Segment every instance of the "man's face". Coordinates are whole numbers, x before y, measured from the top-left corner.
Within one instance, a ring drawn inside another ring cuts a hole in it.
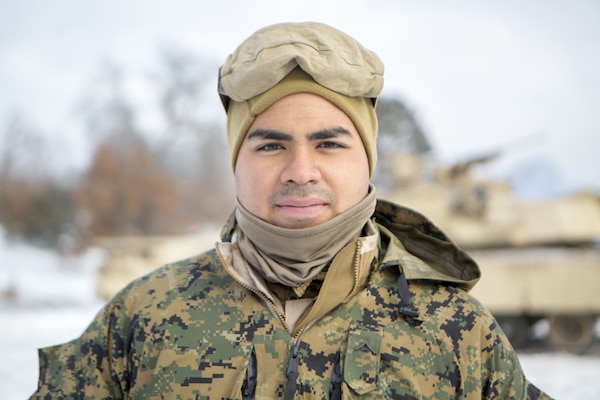
[[[235,169],[235,182],[238,199],[245,208],[259,218],[273,225],[285,228],[303,228],[315,226],[325,222],[354,206],[367,195],[369,183],[369,169],[367,156],[361,139],[352,121],[344,112],[322,97],[307,93],[298,93],[284,97],[255,118],[240,148]]]

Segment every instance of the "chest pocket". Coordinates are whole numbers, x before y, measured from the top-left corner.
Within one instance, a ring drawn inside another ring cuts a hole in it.
[[[343,376],[346,385],[359,395],[363,395],[376,389],[378,384],[381,356],[380,356],[382,336],[381,332],[364,327],[357,327],[349,332],[348,340],[343,369]]]

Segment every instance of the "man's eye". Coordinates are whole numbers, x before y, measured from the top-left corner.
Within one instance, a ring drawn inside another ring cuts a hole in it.
[[[319,144],[319,147],[324,148],[332,149],[337,148],[342,148],[346,147],[342,144],[337,142],[323,142]]]
[[[257,148],[258,151],[272,151],[277,150],[283,148],[280,144],[276,143],[268,143],[263,145],[262,145]]]

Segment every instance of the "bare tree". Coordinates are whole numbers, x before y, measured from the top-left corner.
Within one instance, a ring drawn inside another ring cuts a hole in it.
[[[380,97],[376,109],[379,125],[377,146],[379,159],[375,177],[376,185],[386,188],[393,184],[397,166],[394,159],[398,154],[412,154],[424,157],[431,153],[432,147],[425,133],[414,112],[406,106],[404,102],[396,98]]]
[[[0,223],[10,236],[30,241],[42,246],[63,246],[66,234],[76,235],[76,215],[70,187],[52,174],[52,160],[42,134],[18,115],[13,115],[8,120],[0,135],[0,216]]]
[[[89,228],[94,234],[110,235],[129,234],[151,234],[180,232],[207,223],[224,221],[233,203],[229,182],[226,177],[230,175],[227,161],[224,130],[204,111],[207,107],[207,88],[212,82],[212,64],[203,59],[178,50],[171,49],[162,53],[161,63],[157,71],[149,74],[154,99],[157,106],[156,114],[163,120],[158,125],[143,128],[138,123],[141,107],[127,95],[125,88],[129,77],[116,67],[108,68],[95,93],[88,97],[84,108],[88,130],[98,144],[91,164],[78,191],[79,204],[85,209]],[[209,93],[218,101],[217,94]]]
[[[161,136],[162,140],[159,148],[164,150],[164,160],[170,169],[180,180],[183,192],[182,206],[190,215],[208,223],[222,223],[233,206],[233,185],[224,126],[216,121],[216,113],[223,113],[216,91],[216,80],[218,65],[212,60],[171,46],[160,53],[161,59],[160,68],[151,75],[158,90],[160,102],[160,110],[167,127],[166,132]]]
[[[151,234],[168,233],[177,230],[179,217],[177,207],[177,183],[156,166],[152,157],[143,142],[130,142],[125,146],[118,146],[113,142],[108,142],[97,149],[92,164],[79,189],[77,198],[80,206],[87,214],[87,228],[95,235]]]

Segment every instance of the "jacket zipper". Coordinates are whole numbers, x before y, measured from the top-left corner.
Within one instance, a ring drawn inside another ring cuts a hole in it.
[[[280,321],[287,331],[289,332],[290,330],[285,320],[285,316],[279,311],[273,301],[268,298],[268,297],[258,290],[247,284],[241,280],[234,274],[230,273],[228,267],[221,252],[217,245],[216,249],[220,261],[227,271],[230,276],[239,284],[244,288],[260,297],[261,299],[265,301],[277,316]],[[294,338],[298,335],[291,334],[292,338]]]
[[[296,381],[298,373],[299,357],[299,338],[305,329],[291,333],[292,341],[292,346],[290,350],[290,355],[288,364],[288,368],[286,372],[287,383],[284,398],[284,400],[288,400],[293,399],[296,391]],[[242,281],[234,274],[232,274],[229,270],[222,254],[217,245],[216,250],[220,261],[230,276],[245,289],[255,294],[267,303],[277,316],[282,324],[289,333],[290,329],[285,320],[285,316],[280,312],[278,310],[275,305],[266,295]]]
[[[351,298],[351,297],[355,295],[355,294],[358,289],[360,270],[359,272],[360,262],[360,253],[362,246],[362,242],[358,241],[357,240],[356,247],[354,257],[354,284],[352,289],[350,293],[346,296],[346,300]]]
[[[300,336],[313,324],[309,323],[302,330],[291,333],[292,341],[292,346],[290,350],[288,366],[286,373],[287,383],[284,396],[284,400],[289,400],[293,399],[296,391],[296,382],[298,374]],[[282,324],[289,333],[290,331],[284,316],[270,299],[260,291],[252,287],[239,279],[236,275],[231,273],[218,246],[215,247],[220,261],[226,270],[233,279],[245,289],[255,294],[267,303],[277,316]],[[352,297],[358,288],[360,257],[361,243],[360,240],[357,244],[354,257],[354,287],[346,298]]]

